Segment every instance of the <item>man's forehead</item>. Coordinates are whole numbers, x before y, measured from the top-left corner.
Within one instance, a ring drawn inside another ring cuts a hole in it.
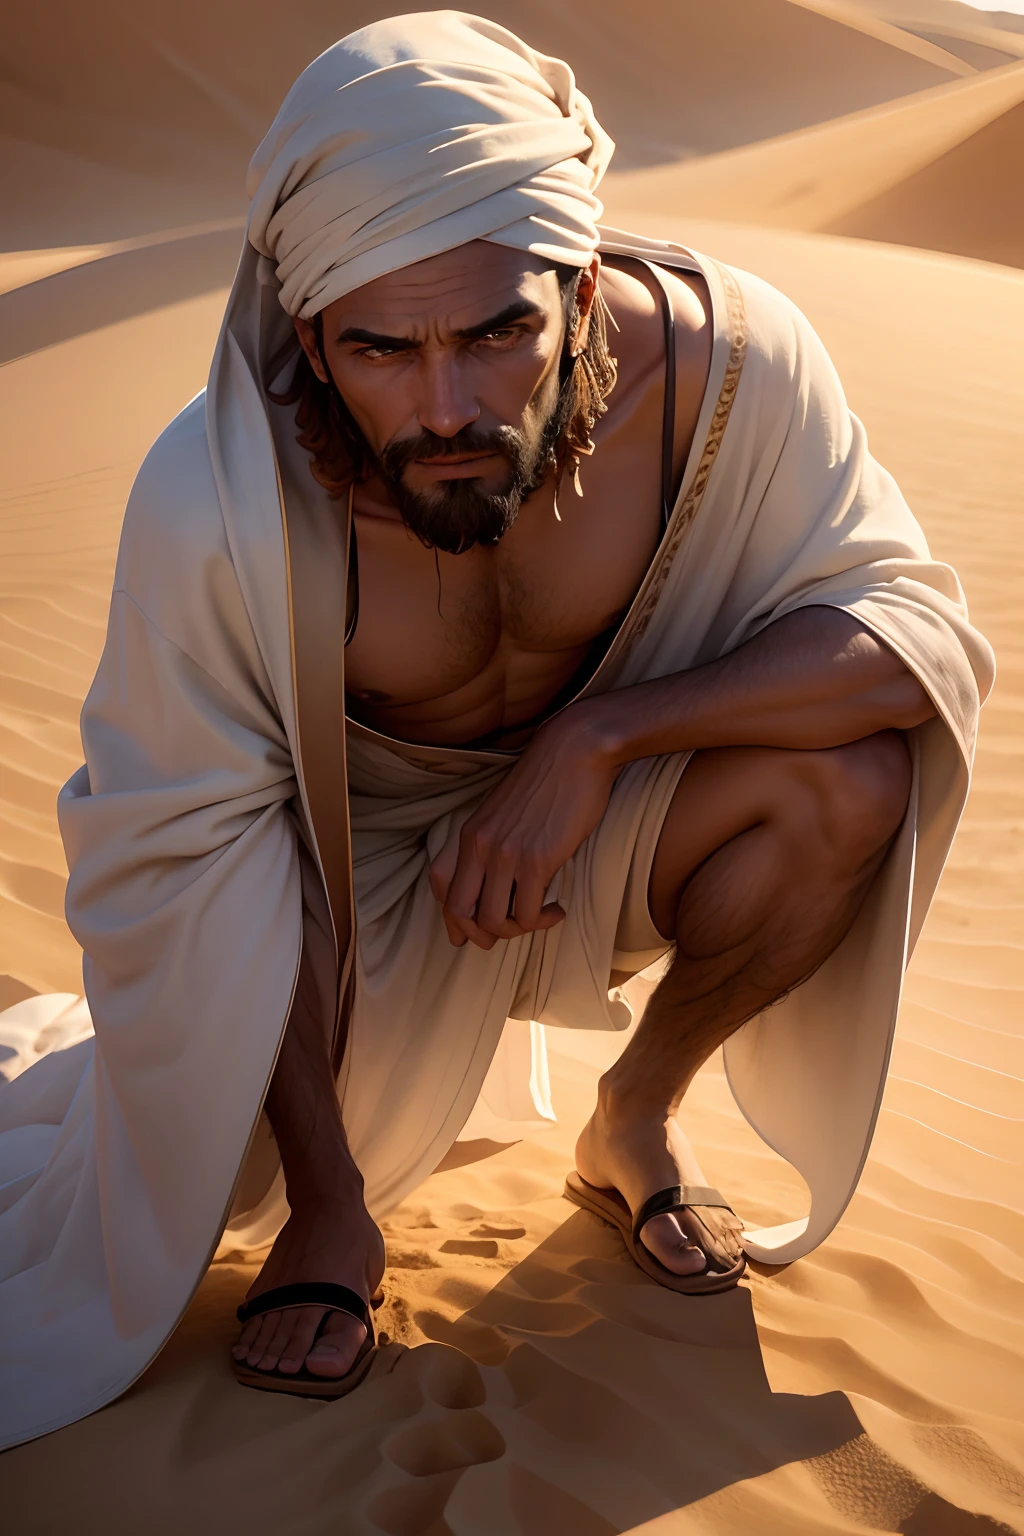
[[[335,301],[326,312],[330,323],[342,326],[399,319],[431,318],[456,327],[500,310],[517,297],[526,297],[543,307],[558,305],[558,277],[551,262],[525,252],[483,241],[475,241],[385,275]]]

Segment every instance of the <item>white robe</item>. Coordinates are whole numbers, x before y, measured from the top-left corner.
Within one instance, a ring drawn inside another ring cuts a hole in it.
[[[344,760],[342,653],[345,535],[291,443],[291,421],[265,397],[281,366],[282,315],[270,288],[257,326],[230,304],[209,388],[163,433],[140,471],[125,517],[106,647],[82,717],[86,762],[63,790],[58,809],[69,862],[68,920],[85,953],[85,986],[96,1036],[47,1055],[0,1092],[0,1444],[14,1444],[70,1422],[118,1396],[144,1370],[181,1317],[231,1217],[231,1246],[267,1239],[284,1212],[273,1145],[259,1116],[294,993],[303,938],[315,950],[325,1012],[350,985],[355,992],[338,1092],[372,1212],[383,1214],[434,1168],[469,1116],[509,1013],[566,1027],[623,1028],[631,1016],[624,998],[606,992],[620,901],[639,822],[658,783],[657,760],[631,766],[602,826],[571,864],[571,917],[539,945],[536,937],[456,953],[444,944],[423,871],[435,840],[502,770],[502,755],[418,750],[419,763],[358,731]],[[623,687],[720,657],[782,615],[807,604],[842,607],[888,643],[924,684],[939,715],[912,733],[914,783],[907,821],[851,932],[816,976],[728,1042],[726,1064],[738,1105],[763,1138],[799,1169],[812,1192],[810,1213],[745,1239],[752,1256],[781,1263],[811,1250],[839,1220],[863,1167],[881,1095],[906,957],[919,931],[966,798],[979,704],[992,682],[991,650],[970,626],[955,573],[935,561],[892,479],[873,461],[821,343],[794,306],[759,280],[671,247],[606,230],[602,247],[704,272],[714,304],[712,371],[679,498],[661,548],[591,688]],[[255,280],[248,252],[234,289]],[[82,1007],[70,1022],[87,1036]]]

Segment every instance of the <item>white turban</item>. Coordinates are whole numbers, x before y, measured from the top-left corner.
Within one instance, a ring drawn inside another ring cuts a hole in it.
[[[393,17],[352,33],[317,58],[296,80],[250,166],[248,240],[273,267],[285,311],[308,319],[339,297],[385,274],[481,237],[578,268],[588,265],[597,247],[601,205],[594,193],[614,150],[566,63],[536,52],[494,22],[452,10]]]

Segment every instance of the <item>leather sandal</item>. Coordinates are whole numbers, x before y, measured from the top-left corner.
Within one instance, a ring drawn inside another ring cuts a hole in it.
[[[233,1358],[234,1373],[239,1383],[256,1389],[331,1400],[347,1395],[370,1374],[379,1353],[370,1308],[357,1293],[345,1286],[326,1282],[311,1282],[282,1286],[266,1291],[238,1307],[236,1316],[243,1325],[252,1318],[269,1312],[311,1306],[324,1306],[327,1310],[318,1327],[312,1343],[319,1339],[332,1312],[341,1312],[354,1317],[366,1326],[367,1337],[350,1369],[343,1377],[318,1377],[303,1367],[297,1372],[261,1371]],[[376,1297],[372,1305],[379,1305],[383,1297]]]
[[[645,1274],[660,1285],[680,1293],[694,1295],[721,1292],[735,1287],[746,1270],[746,1257],[743,1253],[729,1269],[722,1269],[704,1244],[691,1238],[704,1254],[707,1267],[701,1272],[689,1275],[679,1275],[667,1269],[642,1242],[640,1235],[645,1224],[654,1216],[672,1213],[695,1207],[716,1207],[732,1210],[718,1190],[701,1186],[672,1186],[657,1192],[647,1199],[633,1217],[627,1203],[617,1190],[595,1188],[574,1171],[567,1176],[565,1194],[573,1203],[615,1226],[620,1232],[632,1259]]]

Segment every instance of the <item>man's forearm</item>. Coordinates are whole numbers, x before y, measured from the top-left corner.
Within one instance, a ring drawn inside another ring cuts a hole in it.
[[[766,746],[807,750],[838,746],[888,728],[908,729],[934,716],[934,707],[918,681],[897,656],[845,611],[810,606],[783,617],[737,650],[709,664],[587,700],[565,712],[564,729],[579,736],[616,767],[640,757],[725,746]]]

